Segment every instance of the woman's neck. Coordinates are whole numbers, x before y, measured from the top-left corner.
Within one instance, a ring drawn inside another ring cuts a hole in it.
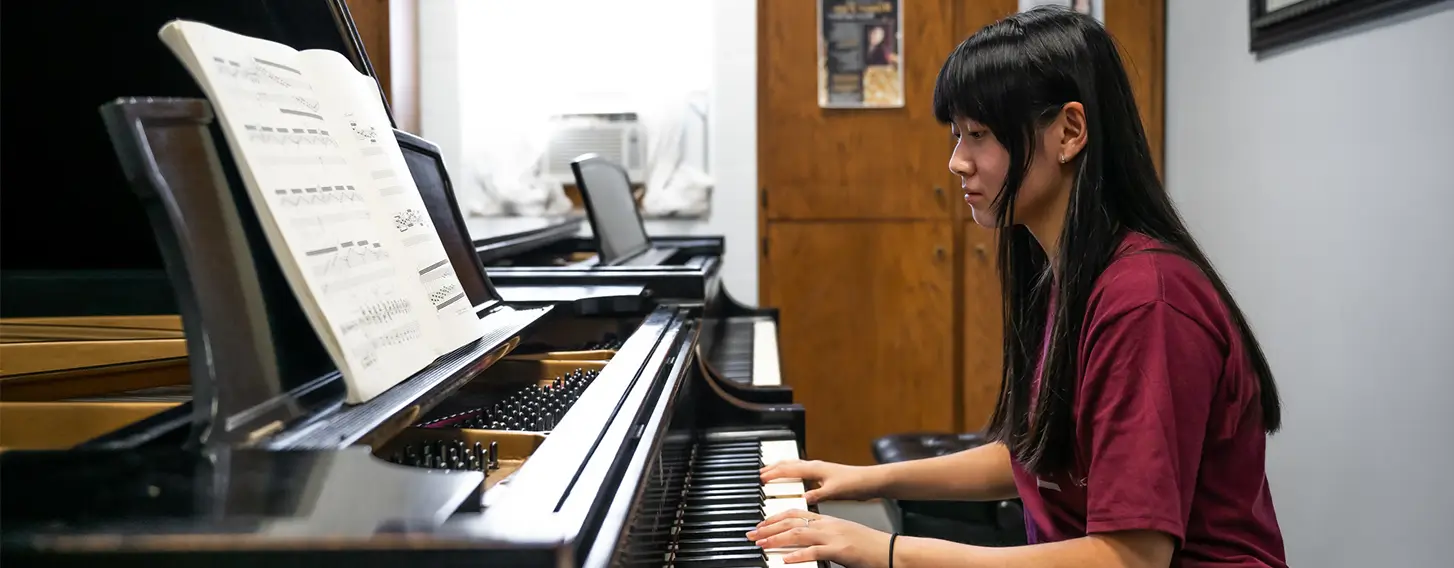
[[[1071,183],[1067,178],[1062,187],[1044,209],[1031,216],[1023,221],[1045,253],[1052,270],[1058,270],[1058,262],[1059,246],[1069,206]]]

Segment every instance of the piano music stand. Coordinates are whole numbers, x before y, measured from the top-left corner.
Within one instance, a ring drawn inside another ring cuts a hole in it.
[[[452,256],[457,251],[460,257],[455,264],[472,262],[475,269],[468,275],[461,274],[462,279],[489,281],[479,258],[470,247],[472,240],[453,191],[453,187],[440,148],[425,139],[395,129],[395,136],[433,222],[448,245],[453,240]],[[568,303],[577,315],[628,314],[645,312],[650,301],[647,288],[644,284],[586,285],[565,282],[531,286],[525,285],[509,286],[495,289],[499,295],[509,301],[523,303]]]
[[[344,381],[300,307],[265,238],[232,160],[220,158],[212,134],[213,113],[208,102],[198,99],[123,99],[103,105],[100,110],[126,175],[148,214],[181,308],[193,386],[190,447],[340,448],[356,443],[376,443],[389,438],[518,345],[520,334],[553,308],[517,310],[503,304],[468,252],[462,265],[457,251],[449,255],[458,273],[479,272],[479,279],[464,278],[468,298],[483,300],[476,310],[488,316],[499,314],[482,338],[435,361],[432,365],[364,404],[343,406]],[[445,248],[469,250],[467,244],[448,242]],[[309,428],[289,430],[307,418]]]
[[[571,163],[571,168],[587,210],[600,265],[612,266],[627,262],[651,250],[652,246],[642,218],[632,195],[628,172],[619,165],[594,154],[585,154]]]

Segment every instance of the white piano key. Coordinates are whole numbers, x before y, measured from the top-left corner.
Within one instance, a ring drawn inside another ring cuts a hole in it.
[[[759,320],[754,322],[753,332],[754,336],[753,341],[752,381],[753,386],[781,386],[781,377],[776,322],[769,320]]]
[[[805,486],[801,480],[778,479],[767,483],[762,486],[765,497],[770,498],[795,497],[803,497],[805,494]]]
[[[766,552],[768,568],[806,567],[815,566],[815,562],[811,561],[787,563],[784,558],[796,549],[771,549]]]
[[[809,508],[805,499],[801,497],[786,497],[784,498],[770,498],[764,501],[762,508],[765,518],[769,518],[785,511],[794,510],[801,510],[805,511]]]
[[[782,461],[799,460],[797,442],[793,440],[781,440],[779,441],[767,441],[761,442],[762,454],[762,458],[764,466],[772,465]]]

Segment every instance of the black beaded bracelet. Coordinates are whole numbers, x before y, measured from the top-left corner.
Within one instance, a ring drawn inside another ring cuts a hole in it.
[[[896,532],[891,535],[888,550],[888,568],[893,568],[894,560],[894,550],[896,539],[900,535]]]

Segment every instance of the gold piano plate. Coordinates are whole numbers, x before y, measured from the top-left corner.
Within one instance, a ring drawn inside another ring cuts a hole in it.
[[[590,362],[594,361],[605,362],[610,360],[616,352],[615,350],[591,350],[587,351],[558,351],[506,356],[505,361],[544,361],[548,360],[559,361],[569,361]]]
[[[431,444],[463,442],[467,448],[479,443],[480,447],[488,449],[492,443],[496,443],[498,468],[487,468],[484,486],[487,490],[508,477],[521,467],[530,456],[544,443],[546,436],[541,433],[449,428],[423,428],[415,427],[403,431],[384,446],[374,452],[376,457],[397,463],[404,461],[410,451],[421,452],[423,447]]]
[[[623,341],[632,334],[641,323],[640,318],[582,317],[570,319],[569,325],[553,326],[532,335],[517,349],[504,359],[509,360],[557,360],[608,361],[613,358],[619,345],[604,345]]]
[[[176,406],[178,402],[0,402],[0,450],[56,450],[65,449],[147,418]]]

